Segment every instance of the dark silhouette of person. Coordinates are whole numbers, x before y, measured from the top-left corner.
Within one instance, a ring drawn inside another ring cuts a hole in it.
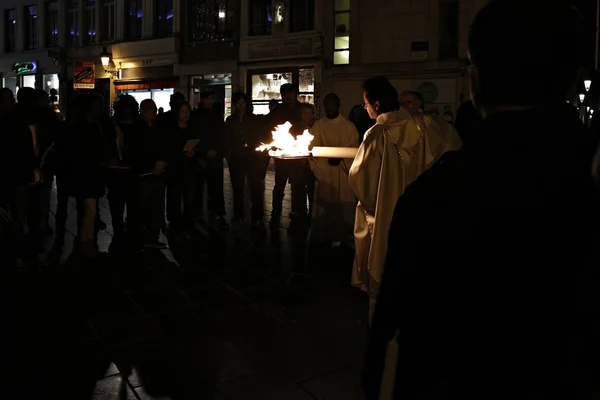
[[[590,170],[597,142],[565,101],[582,65],[579,13],[565,2],[498,0],[488,3],[475,18],[469,36],[470,73],[473,102],[484,118],[478,141],[446,155],[408,187],[397,203],[390,230],[388,252],[364,367],[365,398],[424,399],[575,399],[594,398],[599,392],[600,384],[597,265],[598,198]]]

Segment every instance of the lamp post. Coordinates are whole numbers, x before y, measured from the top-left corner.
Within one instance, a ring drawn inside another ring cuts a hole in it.
[[[111,62],[114,65],[112,62],[112,54],[108,52],[107,51],[106,47],[104,47],[102,52],[100,55],[101,62],[103,66],[106,73],[110,74],[112,78],[118,78],[119,76],[119,70],[115,68],[116,69],[112,69],[110,68]]]

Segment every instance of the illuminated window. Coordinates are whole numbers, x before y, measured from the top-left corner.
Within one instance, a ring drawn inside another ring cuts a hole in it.
[[[84,38],[85,44],[94,44],[96,41],[96,35],[95,4],[95,0],[86,0],[84,4],[85,4],[84,13],[84,25],[85,33]]]
[[[37,49],[37,5],[29,5],[24,7],[24,47],[26,50]]]
[[[269,0],[249,0],[249,36],[271,35],[272,31],[273,18],[272,7],[272,2]]]
[[[297,85],[298,89],[298,101],[307,103],[314,104],[315,74],[314,68],[303,68],[286,71],[279,71],[251,74],[249,84],[251,88],[251,97],[254,114],[264,115],[269,113],[269,102],[272,100],[281,100],[280,89],[283,84],[293,83]]]
[[[127,39],[138,39],[142,37],[142,0],[127,0],[126,7],[126,11]]]
[[[59,45],[58,38],[58,0],[52,0],[45,3],[45,17],[46,47],[55,47]]]
[[[334,65],[340,65],[349,64],[350,58],[350,0],[335,0],[335,27],[334,50],[333,61]]]
[[[187,34],[187,38],[189,42],[223,42],[233,40],[235,37],[236,27],[235,0],[188,0]]]
[[[68,46],[75,46],[78,44],[79,30],[79,15],[78,0],[70,0],[69,2],[67,14],[68,40]]]
[[[173,32],[173,0],[158,0],[156,3],[156,22],[155,26],[157,37],[165,37],[171,35]]]

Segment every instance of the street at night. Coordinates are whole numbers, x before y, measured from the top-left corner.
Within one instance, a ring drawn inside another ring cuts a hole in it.
[[[311,270],[306,270],[306,235],[289,235],[285,221],[280,230],[270,231],[263,237],[246,230],[204,236],[200,234],[180,246],[119,260],[107,257],[90,263],[65,262],[56,270],[2,277],[2,310],[0,322],[2,329],[2,393],[10,393],[17,398],[37,398],[46,392],[63,399],[212,399],[358,399],[359,378],[367,327],[366,299],[359,290],[348,285],[353,252],[339,248],[312,254]],[[100,246],[107,250],[112,231],[110,226],[99,234]],[[68,243],[73,240],[75,208],[71,205]],[[106,203],[102,202],[101,214],[106,221],[110,220]],[[305,274],[288,281],[293,268]],[[269,170],[266,187],[272,187],[273,172]],[[226,170],[226,193],[232,191]]]

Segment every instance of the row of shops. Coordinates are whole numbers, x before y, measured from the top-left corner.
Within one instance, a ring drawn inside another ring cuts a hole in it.
[[[184,93],[193,107],[198,104],[202,91],[213,91],[213,98],[224,105],[224,117],[232,113],[231,95],[238,90],[246,92],[251,98],[255,114],[265,114],[269,112],[268,104],[271,99],[280,99],[280,86],[291,82],[299,88],[299,101],[315,104],[318,116],[322,97],[329,92],[336,92],[342,100],[342,112],[347,115],[353,106],[362,103],[361,83],[368,76],[383,74],[389,76],[399,90],[419,90],[424,94],[427,105],[442,110],[449,105],[455,111],[464,81],[456,65],[441,72],[427,73],[416,76],[410,71],[381,71],[367,73],[357,67],[346,66],[338,69],[325,68],[319,48],[298,40],[277,43],[251,43],[241,48],[239,61],[227,61],[192,64],[180,64],[176,46],[161,46],[168,51],[151,51],[152,43],[145,43],[142,49],[135,47],[135,43],[124,43],[112,46],[108,65],[101,57],[102,48],[95,47],[82,48],[67,54],[49,52],[28,53],[28,59],[4,57],[0,62],[3,87],[8,87],[17,93],[20,87],[42,88],[49,93],[52,88],[58,91],[56,106],[63,113],[68,99],[77,90],[93,89],[104,93],[108,107],[120,94],[130,94],[140,102],[145,99],[153,99],[159,108],[168,111],[170,95],[177,91]],[[157,49],[161,49],[160,43],[155,43]]]

